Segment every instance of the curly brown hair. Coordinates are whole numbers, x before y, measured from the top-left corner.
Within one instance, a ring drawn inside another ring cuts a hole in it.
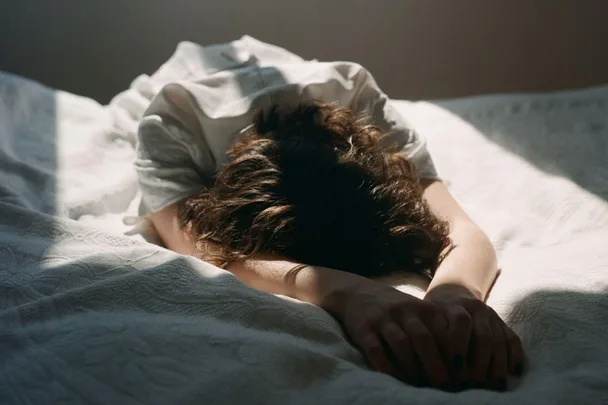
[[[376,127],[355,116],[350,110],[327,104],[305,104],[293,109],[283,109],[276,106],[257,115],[252,126],[234,145],[229,153],[232,160],[216,177],[214,186],[186,200],[179,210],[180,224],[191,229],[199,247],[211,241],[219,245],[219,252],[206,259],[217,265],[250,257],[259,253],[279,255],[301,263],[338,269],[369,277],[396,271],[404,271],[432,276],[450,245],[447,223],[438,219],[425,202],[415,167],[402,156],[381,146],[380,141],[384,134]]]

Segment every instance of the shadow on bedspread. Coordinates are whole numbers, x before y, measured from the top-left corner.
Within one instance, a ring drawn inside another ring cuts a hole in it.
[[[329,315],[317,307],[289,301],[248,288],[228,273],[191,257],[186,257],[124,237],[114,237],[72,220],[49,216],[1,202],[0,211],[11,214],[0,218],[0,376],[0,404],[95,403],[209,403],[214,400],[224,403],[241,403],[246,395],[257,393],[273,403],[280,403],[299,389],[327,379],[341,367],[353,369],[364,364],[361,358],[345,341],[338,326]]]
[[[528,370],[521,382],[521,389],[525,389],[525,385],[535,384],[554,387],[544,399],[543,403],[570,403],[562,398],[563,393],[580,392],[580,398],[571,403],[600,404],[608,404],[608,386],[606,382],[608,362],[608,288],[602,292],[558,291],[537,291],[530,294],[515,304],[507,321],[521,337],[528,356]],[[581,391],[582,386],[585,392]]]
[[[99,215],[124,212],[137,193],[136,178],[132,163],[134,152],[132,135],[117,130],[111,112],[92,100],[45,87],[35,82],[16,76],[0,72],[0,180],[0,199],[37,212],[71,218],[77,220],[85,215]]]
[[[55,98],[55,92],[43,86],[16,76],[0,72],[0,201],[9,202],[33,210],[53,215],[56,211],[57,133],[57,116]]]
[[[96,403],[146,404],[208,403],[251,404],[316,402],[348,405],[364,399],[364,403],[441,403],[448,400],[453,404],[571,403],[601,404],[608,395],[604,374],[608,363],[608,294],[561,291],[538,291],[523,298],[510,314],[510,323],[522,337],[530,360],[530,369],[515,390],[507,394],[474,390],[456,395],[405,386],[390,377],[366,370],[361,356],[345,341],[338,325],[325,312],[313,306],[288,301],[247,288],[234,277],[203,262],[122,237],[113,237],[68,219],[55,218],[11,205],[0,204],[0,209],[12,215],[0,218],[0,371],[0,404]]]

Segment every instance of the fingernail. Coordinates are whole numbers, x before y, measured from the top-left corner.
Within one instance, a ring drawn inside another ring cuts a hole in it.
[[[453,366],[456,371],[461,371],[463,367],[464,361],[463,355],[457,354],[453,356]]]
[[[522,363],[516,363],[514,370],[516,376],[521,376],[523,372],[523,368]]]
[[[496,385],[498,390],[501,391],[506,391],[507,387],[506,379],[504,378],[502,378],[497,381],[497,385]]]
[[[404,380],[401,375],[394,373],[389,374],[394,378],[398,380],[402,381]]]

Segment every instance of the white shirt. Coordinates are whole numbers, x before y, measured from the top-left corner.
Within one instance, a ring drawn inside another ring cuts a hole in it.
[[[142,194],[141,214],[157,211],[184,198],[198,193],[202,187],[211,187],[214,175],[228,163],[227,151],[244,129],[249,126],[255,113],[274,104],[296,105],[303,102],[333,102],[368,117],[373,124],[389,134],[383,141],[387,147],[397,145],[405,157],[417,166],[421,178],[436,179],[437,175],[431,158],[426,149],[425,142],[392,106],[387,96],[381,91],[368,71],[358,64],[347,62],[328,62],[304,61],[298,58],[276,57],[277,48],[247,37],[238,41],[206,48],[200,47],[199,51],[211,53],[220,66],[223,58],[233,62],[215,69],[209,60],[190,70],[187,79],[167,85],[155,96],[139,126],[137,152],[135,165]],[[243,63],[241,50],[246,52],[247,58]],[[274,53],[272,58],[267,58],[268,52]],[[234,58],[235,53],[242,59]]]

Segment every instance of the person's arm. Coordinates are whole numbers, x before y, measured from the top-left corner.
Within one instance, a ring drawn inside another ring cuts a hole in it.
[[[445,307],[462,309],[462,294],[452,294],[453,289],[448,282],[467,282],[467,271],[456,269],[446,272],[451,278],[444,278],[444,284],[438,284],[430,293],[436,292],[434,299],[423,301],[390,287],[356,275],[338,270],[306,265],[274,257],[259,256],[228,264],[225,268],[247,285],[266,292],[288,296],[319,306],[334,316],[344,327],[349,337],[362,351],[370,363],[376,370],[397,376],[411,383],[449,389],[451,382],[448,372],[451,362],[446,361],[446,347],[453,346],[450,352],[458,354],[462,343],[466,346],[469,336],[464,341],[461,327],[452,334],[444,320]],[[183,254],[192,255],[204,260],[208,250],[215,248],[209,243],[200,250],[195,249],[194,240],[188,231],[180,228],[178,218],[178,202],[149,216],[167,248]],[[510,330],[505,330],[507,338],[512,337],[509,343],[516,346],[510,359],[510,369],[516,369],[522,358],[521,344]],[[487,312],[485,306],[472,308],[474,315]],[[480,374],[490,366],[483,361],[479,361]],[[485,386],[486,377],[478,377],[478,383]],[[492,325],[499,325],[499,318],[492,318]],[[503,369],[499,367],[498,379],[504,375]],[[450,339],[455,336],[456,345],[452,345]],[[452,299],[458,300],[452,306]],[[467,349],[461,349],[466,356]]]
[[[305,266],[282,258],[273,257],[266,255],[259,255],[254,258],[231,263],[225,268],[248,286],[267,292],[287,296],[329,309],[330,298],[335,290],[344,288],[348,285],[363,281],[362,277],[336,270]],[[183,202],[179,202],[170,205],[157,212],[149,214],[148,218],[151,220],[165,246],[169,249],[177,253],[194,256],[200,259],[205,260],[209,251],[217,248],[210,242],[196,248],[194,239],[188,229],[181,229],[178,218],[179,205]]]
[[[429,292],[440,285],[460,285],[465,287],[478,299],[485,300],[498,274],[496,253],[489,239],[484,233],[468,216],[451,195],[444,184],[440,181],[422,182],[425,187],[424,196],[432,211],[442,219],[448,221],[450,228],[450,236],[454,247],[446,256],[440,265],[428,289]]]
[[[496,253],[490,241],[480,228],[476,226],[450,194],[444,184],[438,181],[425,182],[424,197],[434,213],[449,223],[453,248],[446,256],[438,268],[425,296],[424,300],[438,305],[444,309],[448,325],[448,351],[454,372],[452,379],[459,388],[464,384],[470,384],[502,390],[506,390],[506,380],[509,374],[521,374],[524,355],[521,341],[491,307],[487,306],[484,302],[498,275]]]
[[[260,255],[254,258],[230,263],[225,267],[245,284],[262,291],[288,296],[319,306],[335,317],[344,327],[348,335],[361,350],[374,369],[400,378],[411,383],[449,389],[449,376],[440,351],[433,337],[438,328],[444,328],[436,322],[442,319],[440,308],[390,287],[348,272],[297,263],[281,258]],[[194,256],[204,260],[208,250],[216,248],[211,244],[204,245],[202,250],[195,248],[195,241],[187,230],[180,228],[178,218],[179,203],[175,203],[149,216],[166,247],[178,253]]]
[[[166,207],[157,212],[148,214],[148,218],[152,223],[165,247],[177,253],[185,255],[194,255],[195,249],[195,241],[191,234],[187,230],[180,228],[178,213],[180,202],[177,202]]]

